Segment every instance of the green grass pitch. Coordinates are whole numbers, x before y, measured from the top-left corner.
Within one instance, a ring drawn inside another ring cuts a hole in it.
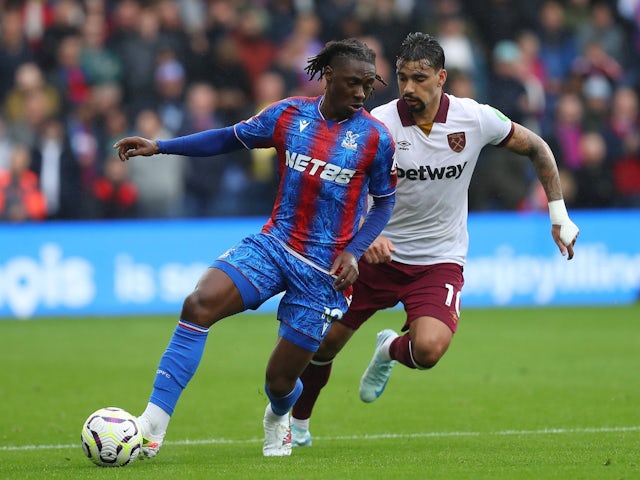
[[[138,415],[146,404],[158,359],[168,342],[176,321],[174,317],[158,317],[0,321],[0,479],[243,479],[431,479],[508,480],[640,479],[640,305],[625,307],[609,307],[463,310],[459,332],[441,363],[431,371],[417,372],[397,365],[384,395],[375,404],[361,404],[357,394],[359,379],[371,356],[376,332],[385,327],[400,328],[404,313],[395,310],[378,314],[361,329],[335,363],[332,378],[316,406],[311,425],[314,447],[294,450],[289,458],[262,458],[262,414],[267,401],[263,391],[264,369],[276,336],[277,324],[272,315],[248,314],[228,318],[212,328],[201,367],[181,398],[160,455],[151,461],[138,461],[122,469],[101,469],[84,458],[78,439],[85,416],[101,406],[118,406]]]

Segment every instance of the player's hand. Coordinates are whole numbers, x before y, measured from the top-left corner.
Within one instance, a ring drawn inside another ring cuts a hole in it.
[[[560,225],[552,224],[552,236],[560,251],[563,256],[568,254],[568,260],[572,259],[574,255],[574,250],[573,248],[579,234],[579,229],[572,221],[567,219]]]
[[[158,153],[159,149],[156,141],[137,136],[132,137],[127,137],[122,139],[115,143],[113,148],[118,150],[118,155],[121,161],[125,161],[134,156],[150,156]]]
[[[329,273],[335,277],[333,284],[334,288],[338,291],[342,291],[348,288],[357,280],[359,273],[358,264],[357,260],[353,254],[347,251],[342,251],[335,260]]]
[[[391,261],[391,253],[396,251],[392,242],[384,236],[378,236],[365,252],[363,256],[365,261],[371,264],[387,263],[387,262]]]

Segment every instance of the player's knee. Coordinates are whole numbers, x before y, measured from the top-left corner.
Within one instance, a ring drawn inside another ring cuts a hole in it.
[[[265,379],[265,386],[271,394],[275,397],[283,397],[287,395],[292,391],[295,386],[298,377],[289,377],[282,375],[270,375],[268,372]]]
[[[188,295],[184,300],[181,313],[181,318],[194,324],[208,328],[214,323],[212,320],[213,314],[212,310],[209,308],[207,302],[204,301],[200,292],[196,290]]]
[[[417,340],[412,346],[412,354],[413,360],[417,367],[421,369],[431,369],[437,364],[444,354],[449,346],[449,342],[438,341],[434,340]]]

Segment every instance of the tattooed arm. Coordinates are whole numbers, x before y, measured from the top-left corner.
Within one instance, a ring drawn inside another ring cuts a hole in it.
[[[573,248],[580,230],[569,218],[563,198],[559,173],[555,159],[548,144],[539,136],[525,127],[514,122],[514,133],[504,146],[511,151],[529,157],[534,167],[536,174],[544,189],[549,205],[549,210],[552,226],[552,237],[563,255],[568,254],[568,259],[573,258],[574,254]]]
[[[547,143],[539,136],[530,130],[521,125],[514,122],[514,133],[505,145],[506,148],[515,153],[529,157],[534,167],[536,174],[542,185],[546,194],[548,201],[560,200],[563,198],[562,193],[560,179],[556,162],[552,152]]]

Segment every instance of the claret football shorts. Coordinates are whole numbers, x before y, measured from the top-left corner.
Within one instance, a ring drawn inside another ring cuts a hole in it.
[[[460,298],[464,280],[462,266],[452,263],[444,263],[424,266],[403,264],[398,262],[392,262],[381,264],[370,264],[363,260],[359,262],[359,278],[353,286],[353,298],[350,308],[341,323],[350,328],[356,330],[377,311],[393,307],[399,303],[403,304],[408,317],[402,329],[406,331],[413,320],[423,316],[433,317],[443,322],[455,333],[457,329],[460,312]]]

